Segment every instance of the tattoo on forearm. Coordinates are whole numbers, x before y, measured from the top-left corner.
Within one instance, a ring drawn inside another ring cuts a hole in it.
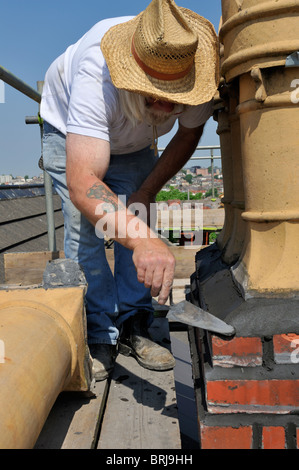
[[[87,197],[91,199],[97,199],[102,201],[103,205],[102,207],[105,212],[113,212],[123,210],[125,209],[119,202],[117,198],[106,186],[101,183],[95,183],[92,187],[88,189],[87,193]]]
[[[87,193],[87,197],[92,199],[96,199],[103,200],[109,202],[110,202],[115,198],[112,198],[112,195],[102,183],[95,183],[92,187],[88,189]]]

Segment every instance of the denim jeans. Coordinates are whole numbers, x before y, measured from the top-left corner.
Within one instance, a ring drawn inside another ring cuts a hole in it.
[[[138,282],[135,267],[132,260],[132,251],[114,241],[114,254],[115,262],[113,275],[106,258],[104,240],[96,235],[95,228],[79,211],[73,204],[70,199],[66,183],[66,169],[65,136],[48,123],[44,121],[43,144],[43,162],[45,170],[51,175],[54,186],[61,199],[64,218],[64,249],[66,258],[71,258],[80,264],[84,271],[88,286],[86,296],[87,331],[89,344],[99,343],[116,344],[121,326],[124,321],[142,309],[149,313],[149,323],[153,314],[152,299],[149,288]],[[111,155],[110,163],[104,181],[115,194],[128,197],[137,190],[151,171],[157,159],[154,155],[154,151],[148,147],[140,151],[123,155]]]

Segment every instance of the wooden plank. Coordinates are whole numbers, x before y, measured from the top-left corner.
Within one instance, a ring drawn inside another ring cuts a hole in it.
[[[100,382],[96,382],[94,388],[92,389],[94,396],[87,397],[79,393],[63,393],[59,396],[54,405],[35,445],[35,449],[90,449],[96,446],[98,431],[107,396],[109,385],[107,380]]]
[[[4,261],[5,283],[10,284],[26,285],[39,284],[42,280],[43,274],[47,261],[64,257],[63,251],[52,252],[44,251],[36,251],[38,252],[4,253]],[[175,279],[188,279],[195,269],[195,256],[199,249],[197,248],[187,248],[175,246],[169,246],[176,259]],[[114,265],[114,249],[106,249],[106,257],[112,271],[113,273]]]
[[[185,207],[181,207],[181,210],[157,210],[157,226],[158,230],[165,229],[163,230],[183,229],[187,230],[198,229],[202,229],[204,227],[222,228],[224,223],[225,213],[224,208],[216,209],[204,209],[201,214],[198,209],[189,209]]]
[[[119,355],[115,367],[110,386],[108,381],[97,382],[93,390],[94,396],[89,398],[79,393],[63,393],[59,396],[50,413],[35,446],[36,449],[90,449],[96,446],[100,423],[103,418],[97,449],[181,449],[181,443],[173,371],[161,372],[150,371],[138,365],[134,358]],[[151,332],[157,341],[169,347],[169,339],[168,323],[166,319],[155,319]],[[109,389],[108,402],[104,411],[108,391]]]
[[[44,270],[48,261],[64,257],[63,251],[52,252],[46,251],[41,252],[13,253],[4,253],[4,261],[5,283],[8,284],[17,284],[21,286],[38,284],[42,282]]]
[[[197,252],[202,248],[200,247],[187,247],[171,245],[167,245],[172,252],[175,257],[176,261],[175,276],[176,279],[183,279],[190,278],[191,274],[193,274],[195,270],[195,256]],[[109,248],[111,249],[106,249],[106,257],[112,271],[113,273],[114,265],[114,252],[113,248]]]
[[[171,245],[167,245],[173,254],[176,260],[175,277],[177,279],[183,279],[190,278],[191,274],[193,274],[195,270],[195,257],[197,252],[200,251],[201,247],[187,247]],[[113,248],[109,248],[111,249],[106,249],[106,257],[112,271],[113,273],[114,263],[114,252]]]
[[[98,449],[180,449],[181,445],[174,377],[173,371],[158,372],[148,370],[140,366],[134,358],[118,355],[112,379],[98,445]],[[169,346],[169,336],[168,323],[166,319],[159,318],[154,321],[151,331],[157,341],[164,342],[164,346]]]

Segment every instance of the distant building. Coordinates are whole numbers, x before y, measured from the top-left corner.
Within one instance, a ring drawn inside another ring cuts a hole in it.
[[[21,184],[25,184],[26,182],[25,178],[21,176],[17,176],[15,179],[14,177],[13,184],[17,185]]]
[[[0,184],[10,184],[12,181],[12,176],[10,175],[0,175]]]
[[[200,168],[202,167],[197,165],[195,166],[190,167],[190,171],[194,174],[198,174],[196,173],[198,169],[202,169]]]
[[[197,176],[201,175],[204,176],[208,176],[209,174],[208,168],[202,168],[198,167],[197,169],[196,167],[196,174]]]

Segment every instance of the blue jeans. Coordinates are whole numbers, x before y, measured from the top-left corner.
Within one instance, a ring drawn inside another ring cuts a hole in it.
[[[149,323],[153,314],[152,299],[149,288],[138,282],[135,267],[132,260],[132,252],[118,243],[114,241],[114,254],[115,262],[113,275],[106,258],[104,240],[96,236],[95,228],[80,212],[73,204],[70,199],[66,183],[66,169],[65,136],[48,123],[44,121],[43,146],[43,162],[45,170],[52,176],[54,186],[61,199],[64,218],[64,249],[66,258],[71,258],[81,265],[84,271],[88,286],[86,296],[87,331],[89,344],[99,343],[116,344],[121,326],[124,321],[142,309],[149,313]],[[104,181],[115,194],[129,196],[138,189],[144,180],[152,170],[157,160],[152,150],[148,147],[140,151],[123,155],[111,155],[110,163]]]

